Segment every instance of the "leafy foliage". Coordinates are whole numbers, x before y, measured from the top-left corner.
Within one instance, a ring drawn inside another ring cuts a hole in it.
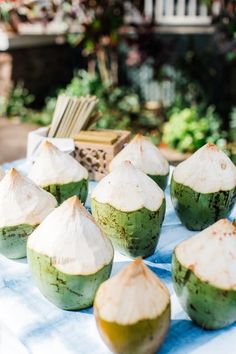
[[[223,146],[225,142],[224,138],[225,134],[222,136],[220,120],[213,107],[206,108],[204,103],[198,103],[199,97],[203,100],[203,96],[201,91],[197,84],[188,80],[178,72],[173,73],[169,70],[169,76],[173,75],[177,83],[177,92],[174,104],[165,111],[146,108],[139,95],[129,88],[113,86],[103,83],[98,75],[89,73],[80,69],[75,75],[71,82],[63,89],[59,90],[55,96],[46,99],[46,104],[42,112],[37,112],[26,108],[27,104],[31,102],[32,98],[24,88],[18,85],[12,92],[6,110],[7,116],[17,115],[21,116],[23,121],[29,121],[43,125],[49,125],[52,119],[56,103],[56,98],[58,94],[65,94],[70,96],[95,95],[99,98],[98,109],[100,113],[100,119],[95,123],[93,127],[107,129],[130,129],[134,132],[140,131],[151,136],[155,143],[161,142],[161,135],[163,130],[163,142],[167,144],[171,147],[183,152],[192,152],[196,150],[208,141],[214,142]],[[167,120],[163,128],[163,118],[166,114]],[[232,122],[234,122],[235,111],[232,111]]]
[[[155,111],[150,110],[145,108],[143,103],[138,94],[131,89],[126,87],[120,87],[104,84],[96,74],[91,74],[83,70],[79,70],[66,88],[58,91],[57,94],[65,94],[70,96],[95,95],[99,98],[98,109],[100,113],[100,117],[93,127],[96,128],[126,129],[128,128],[134,131],[140,130],[145,132],[158,127],[160,123],[160,120]],[[46,104],[42,112],[35,112],[31,110],[28,110],[27,119],[41,125],[47,125],[51,122],[56,103],[56,97],[50,97],[46,99]],[[157,139],[156,132],[153,134],[155,139]]]
[[[170,117],[168,122],[164,125],[163,141],[171,147],[176,149],[182,152],[194,152],[204,144],[208,142],[218,143],[216,144],[225,146],[225,141],[222,137],[222,133],[220,131],[220,122],[218,117],[214,111],[213,107],[208,108],[205,113],[200,111],[196,106],[192,106],[192,107],[181,110],[176,110]]]
[[[28,114],[28,110],[27,108],[34,100],[34,96],[31,94],[29,92],[23,85],[23,83],[19,82],[10,92],[9,97],[6,99],[2,97],[1,96],[0,107],[0,111],[2,115],[11,116],[19,116],[19,115],[23,118]]]

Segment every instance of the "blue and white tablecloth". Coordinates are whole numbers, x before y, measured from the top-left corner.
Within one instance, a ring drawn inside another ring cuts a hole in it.
[[[15,261],[9,260],[1,255],[0,260],[0,354],[106,354],[111,353],[103,343],[97,331],[92,308],[76,312],[72,312],[60,310],[44,298],[34,284],[30,275],[26,259]],[[194,234],[181,225],[173,210],[169,196],[169,191],[167,191],[167,211],[158,246],[155,254],[145,260],[146,264],[157,274],[170,290],[172,306],[172,319],[170,329],[165,341],[160,350],[159,354],[236,354],[236,324],[223,330],[207,331],[201,329],[193,324],[182,310],[174,293],[171,280],[171,257],[173,248],[181,241]],[[131,260],[116,253],[112,274],[117,273]],[[26,167],[24,161],[18,161],[13,164],[24,171]],[[94,183],[90,183],[90,191],[94,187]],[[9,168],[12,164],[7,164],[4,168]],[[236,217],[236,207],[232,215]]]

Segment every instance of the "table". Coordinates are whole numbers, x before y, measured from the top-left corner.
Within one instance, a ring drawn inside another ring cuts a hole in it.
[[[35,286],[30,275],[26,259],[10,261],[1,255],[0,260],[0,354],[44,354],[48,353],[55,354],[109,354],[110,352],[101,340],[96,327],[92,308],[76,312],[62,311],[46,300]],[[167,211],[156,252],[145,260],[146,264],[155,272],[166,285],[171,293],[172,311],[172,318],[170,330],[159,352],[161,354],[232,354],[236,352],[236,324],[222,330],[208,331],[202,329],[193,324],[181,308],[173,291],[171,276],[171,257],[173,248],[181,241],[194,234],[181,225],[171,205],[168,188],[166,193],[167,203]],[[129,263],[130,259],[117,253],[115,259],[112,274],[116,273]],[[14,165],[25,173],[27,166],[23,160],[4,165],[5,169]],[[90,194],[95,183],[90,182]],[[231,216],[236,217],[236,206]]]

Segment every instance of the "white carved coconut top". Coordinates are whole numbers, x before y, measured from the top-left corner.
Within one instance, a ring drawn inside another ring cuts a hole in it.
[[[0,167],[0,181],[4,176],[5,174],[3,169]]]
[[[90,198],[92,198],[101,203],[106,203],[119,210],[128,212],[138,210],[142,208],[146,208],[152,211],[155,211],[159,209],[164,199],[164,193],[153,180],[137,168],[132,165],[130,161],[125,161],[118,166],[117,168],[102,179],[95,188]]]
[[[122,325],[128,325],[137,323],[139,321],[149,319],[154,319],[161,315],[166,309],[170,302],[169,291],[155,274],[147,267],[145,265],[142,260],[138,258],[127,266],[119,273],[105,282],[100,286],[96,295],[94,305],[100,317],[105,320],[111,322],[115,322]]]
[[[100,228],[96,223],[91,215],[83,206],[77,197],[71,197],[62,204],[49,215],[44,221],[29,237],[27,247],[39,253],[50,257],[55,268],[64,273],[78,275],[85,275],[94,274],[112,261],[113,257],[113,248],[110,241],[103,233]]]
[[[111,162],[109,167],[110,171],[112,171],[123,162],[127,160],[131,161],[133,165],[140,169],[145,173],[151,175],[159,175],[163,176],[169,174],[169,165],[167,161],[156,146],[148,139],[143,136],[139,134],[129,143],[125,146],[123,150],[122,150],[115,156]]]
[[[185,267],[189,269],[199,278],[203,281],[209,282],[210,284],[219,288],[228,290],[231,289],[236,290],[236,227],[226,219],[222,219],[198,234],[181,243],[176,247],[175,252],[178,261]]]
[[[40,224],[43,220],[57,205],[57,201],[53,196],[36,185],[26,177],[24,177],[14,169],[10,169],[0,183],[0,227],[9,226],[13,226],[23,224],[36,225]]]
[[[67,153],[61,151],[55,146],[46,140],[42,145],[40,153],[30,171],[28,177],[34,181],[38,186],[45,187],[52,184],[64,184],[72,182],[76,182],[88,178],[88,172],[80,163]]]
[[[176,167],[173,173],[173,179],[177,182],[189,187],[195,191],[201,193],[211,193],[230,190],[236,187],[236,167],[226,154],[217,148],[215,144],[208,143],[201,148],[190,157]]]

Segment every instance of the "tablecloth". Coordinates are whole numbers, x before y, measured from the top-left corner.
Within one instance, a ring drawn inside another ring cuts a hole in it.
[[[0,354],[109,354],[110,352],[103,343],[97,331],[92,308],[75,312],[60,310],[44,298],[34,284],[29,271],[26,259],[10,261],[1,255],[0,260]],[[172,315],[170,330],[159,352],[161,354],[236,354],[236,324],[222,330],[208,331],[202,329],[193,324],[182,310],[174,293],[171,278],[171,257],[173,249],[179,242],[194,234],[183,227],[174,212],[167,189],[166,193],[167,207],[165,218],[156,252],[145,260],[146,264],[155,272],[166,285],[171,293]],[[130,259],[117,253],[115,257],[112,276],[130,262]],[[14,166],[24,172],[27,168],[24,160],[5,165],[5,169]],[[90,193],[94,186],[94,182],[90,182]],[[231,216],[236,217],[236,207]]]

